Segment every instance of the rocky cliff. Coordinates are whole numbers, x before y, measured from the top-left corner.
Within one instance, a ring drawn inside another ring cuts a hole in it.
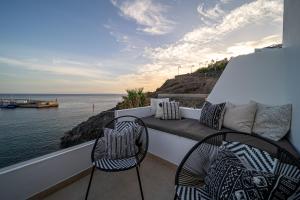
[[[114,109],[111,109],[107,111],[104,111],[96,115],[89,118],[88,120],[81,123],[69,131],[65,132],[63,137],[61,137],[61,142],[60,144],[61,148],[64,148],[72,146],[94,139],[96,139],[100,131],[104,125],[114,119]]]

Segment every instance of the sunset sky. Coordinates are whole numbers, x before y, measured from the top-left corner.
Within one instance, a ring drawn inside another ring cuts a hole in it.
[[[178,72],[178,65],[182,66],[179,73],[187,73],[200,67],[212,59],[216,60],[253,52],[255,48],[262,47],[281,42],[282,28],[283,0],[177,0],[94,0],[45,0],[7,1],[1,1],[0,12],[0,93],[123,93],[126,88],[144,87],[148,91],[156,90],[166,79],[174,77]]]

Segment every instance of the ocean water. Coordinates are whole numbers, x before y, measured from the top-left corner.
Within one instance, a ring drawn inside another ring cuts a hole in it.
[[[60,139],[66,131],[70,130],[79,123],[100,112],[114,107],[117,103],[121,101],[121,95],[108,94],[90,95],[36,95],[38,94],[14,95],[0,94],[0,98],[27,98],[45,100],[58,100],[59,104],[59,108],[46,108],[40,109],[30,108],[0,109],[0,168],[4,167],[23,161],[50,153],[59,150]],[[93,113],[93,103],[95,105]]]

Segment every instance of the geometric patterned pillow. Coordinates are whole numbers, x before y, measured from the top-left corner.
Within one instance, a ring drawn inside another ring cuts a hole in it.
[[[218,130],[220,130],[222,126],[223,118],[225,109],[225,105],[226,103],[217,104],[213,104],[207,101],[206,101],[203,106],[201,111],[200,122],[201,123],[211,128]]]
[[[299,179],[293,179],[289,177],[282,175],[280,175],[277,180],[275,184],[275,186],[271,192],[270,191],[269,199],[280,200],[285,200],[292,196],[295,192],[296,191],[299,184]]]
[[[267,152],[251,146],[238,142],[233,142],[223,141],[222,145],[227,149],[233,152],[242,162],[248,169],[251,169],[259,171],[264,172],[274,173],[279,162],[278,159],[274,158],[268,153]]]
[[[267,199],[269,194],[272,190],[277,178],[274,174],[250,170],[246,169],[242,164],[238,158],[234,158],[235,155],[231,152],[225,149],[219,152],[217,158],[211,166],[208,173],[207,177],[205,178],[205,182],[208,188],[209,195],[216,200],[232,199],[233,200],[237,199],[250,200],[262,200]]]
[[[233,152],[242,162],[246,167],[248,169],[257,170],[255,171],[274,173],[278,170],[280,175],[277,180],[275,186],[272,191],[270,195],[270,199],[275,199],[277,200],[284,199],[298,199],[290,197],[292,196],[297,197],[299,192],[295,192],[299,184],[300,178],[300,172],[297,166],[291,165],[292,164],[280,163],[279,159],[273,158],[268,152],[253,147],[249,145],[244,144],[237,142],[231,142],[223,141],[223,146],[227,149]]]

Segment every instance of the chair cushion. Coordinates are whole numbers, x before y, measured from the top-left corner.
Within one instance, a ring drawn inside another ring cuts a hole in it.
[[[218,130],[220,130],[222,126],[224,113],[225,109],[225,103],[217,104],[213,104],[207,101],[206,101],[203,106],[201,111],[200,122],[201,123],[211,128]]]
[[[180,120],[181,118],[179,107],[179,102],[162,102],[161,105],[162,103],[163,114],[162,119],[165,120]]]
[[[287,134],[290,129],[292,114],[292,105],[290,104],[278,106],[273,106],[257,103],[257,111],[253,127],[253,132],[257,134],[275,141],[279,141],[281,139]]]
[[[179,199],[182,200],[211,200],[208,193],[205,188],[206,187],[200,188],[185,186],[176,186],[176,193]]]
[[[224,127],[229,128],[233,130],[247,133],[251,134],[254,121],[256,111],[257,107],[255,102],[251,102],[247,104],[241,105],[236,105],[229,102],[227,102],[225,107],[225,111],[223,125]]]
[[[132,158],[122,159],[108,159],[104,158],[94,161],[93,165],[94,164],[97,168],[104,170],[120,170],[127,169],[133,167],[137,164],[137,161],[135,157],[130,157]]]

